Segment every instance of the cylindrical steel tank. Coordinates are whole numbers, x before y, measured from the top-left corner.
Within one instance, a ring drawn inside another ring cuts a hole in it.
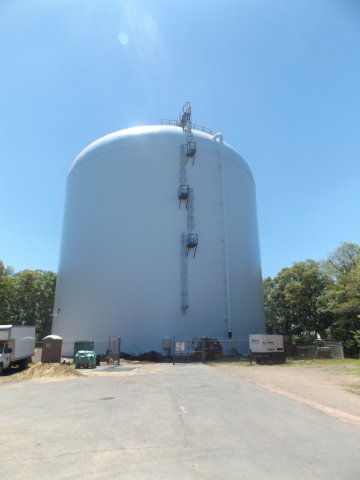
[[[249,167],[237,152],[224,142],[221,134],[213,135],[195,130],[185,133],[182,127],[158,125],[125,129],[99,139],[83,150],[75,160],[68,176],[62,240],[54,310],[53,334],[62,335],[65,344],[83,338],[91,338],[96,342],[106,342],[108,338],[121,336],[121,349],[131,354],[153,350],[164,353],[165,338],[186,339],[203,336],[214,338],[246,338],[251,333],[264,333],[264,314],[254,181]]]

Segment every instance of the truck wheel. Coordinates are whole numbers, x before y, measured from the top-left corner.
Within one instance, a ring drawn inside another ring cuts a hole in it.
[[[3,366],[4,365],[0,364],[0,377],[3,373]]]
[[[21,370],[29,368],[28,367],[29,360],[28,359],[24,359],[22,360],[21,361],[19,365],[19,367]]]

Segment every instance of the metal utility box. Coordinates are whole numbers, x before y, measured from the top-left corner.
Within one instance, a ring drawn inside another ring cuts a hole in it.
[[[268,364],[275,363],[284,363],[286,360],[286,354],[284,350],[284,344],[282,335],[253,334],[249,336],[249,344],[251,356],[255,359],[257,363],[261,364],[268,363]]]
[[[50,335],[43,338],[43,342],[41,360],[42,363],[59,363],[61,360],[61,352],[63,339],[59,336],[55,335]]]

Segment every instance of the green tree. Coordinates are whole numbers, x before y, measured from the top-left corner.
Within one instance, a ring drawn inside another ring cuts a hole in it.
[[[10,267],[6,267],[0,259],[0,323],[3,324],[11,323],[13,319],[14,308],[15,298],[16,293],[14,281],[12,275],[12,270]]]
[[[326,329],[329,325],[329,319],[322,312],[318,310],[318,299],[332,286],[332,281],[321,268],[320,263],[313,260],[305,260],[307,261],[295,263],[292,267],[282,269],[273,279],[265,279],[264,283],[265,303],[265,308],[268,330],[275,333],[281,333],[289,335],[296,335],[309,338],[313,334],[319,333],[324,334]]]
[[[52,312],[54,300],[56,277],[55,273],[47,271],[37,270],[24,270],[20,272],[14,273],[11,268],[7,267],[0,260],[0,324],[12,324],[35,325],[38,339],[42,338],[51,332]]]
[[[14,275],[16,288],[16,324],[36,325],[37,334],[38,338],[42,338],[46,335],[50,333],[51,329],[52,312],[54,301],[54,296],[56,279],[56,275],[52,272],[37,270],[24,270]]]
[[[349,277],[354,267],[358,265],[360,257],[360,246],[354,243],[344,242],[335,250],[329,255],[327,259],[323,264],[324,268],[328,273],[331,276],[336,280],[343,278]]]
[[[320,300],[320,307],[323,312],[333,316],[333,321],[327,330],[328,339],[343,342],[345,353],[351,356],[358,356],[360,352],[359,331],[360,333],[360,246],[353,243],[344,243],[334,251],[324,263],[324,267],[330,276],[335,280],[332,286]]]
[[[38,271],[26,270],[14,274],[14,277],[16,289],[16,318],[14,323],[26,325],[36,325],[37,308],[40,300],[39,293],[39,287],[40,275]]]
[[[343,342],[345,354],[358,357],[360,353],[360,246],[354,243],[345,242],[332,252],[325,261],[319,262],[312,260],[296,263],[291,267],[282,269],[274,278],[265,278],[264,283],[265,310],[268,332],[273,333],[280,333],[308,338],[317,333],[323,338]]]
[[[41,271],[41,280],[39,284],[39,299],[37,312],[36,325],[36,329],[38,338],[41,339],[45,336],[51,333],[52,319],[52,313],[54,304],[54,300],[56,281],[56,274],[50,271]]]

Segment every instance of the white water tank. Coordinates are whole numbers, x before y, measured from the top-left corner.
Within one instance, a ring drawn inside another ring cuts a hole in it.
[[[53,334],[60,335],[66,343],[90,337],[98,344],[106,342],[108,338],[122,336],[121,350],[131,354],[153,350],[163,353],[164,338],[189,339],[202,336],[214,338],[247,338],[250,333],[264,333],[264,312],[255,195],[254,179],[247,164],[236,151],[223,141],[220,134],[214,135],[193,129],[187,132],[180,126],[158,125],[125,129],[103,137],[85,148],[75,160],[68,176],[62,240],[54,310]]]

